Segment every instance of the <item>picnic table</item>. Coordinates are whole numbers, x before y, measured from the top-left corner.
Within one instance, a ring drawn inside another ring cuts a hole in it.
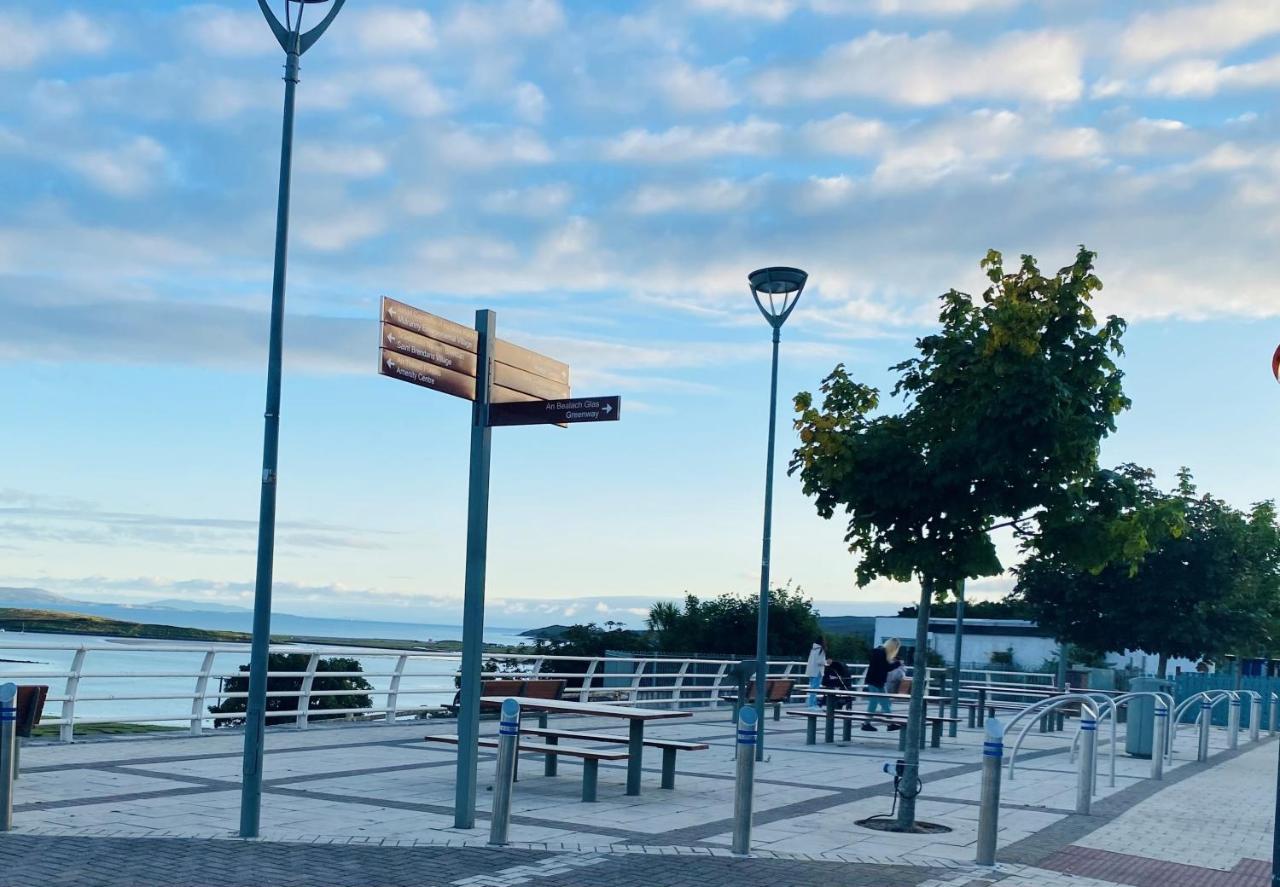
[[[641,708],[629,706],[539,698],[519,697],[487,697],[481,697],[481,702],[495,702],[500,704],[507,698],[514,698],[524,710],[544,713],[553,712],[586,716],[623,718],[629,721],[626,795],[640,795],[645,723],[649,721],[691,717],[693,712]]]
[[[808,691],[825,697],[825,705],[826,719],[824,736],[826,742],[834,742],[834,728],[837,702],[843,698],[853,699],[862,698],[868,699],[879,698],[901,701],[908,704],[911,697],[907,694],[894,694],[860,690],[846,690],[830,688],[816,688]],[[944,702],[944,697],[925,695],[924,699],[926,707],[932,702]]]

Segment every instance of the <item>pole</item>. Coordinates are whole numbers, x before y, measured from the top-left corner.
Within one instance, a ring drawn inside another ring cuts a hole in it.
[[[991,718],[986,725],[983,753],[982,775],[976,861],[978,865],[991,866],[995,865],[999,811],[1004,728],[997,718]]]
[[[1080,732],[1082,739],[1080,756],[1078,762],[1078,775],[1076,813],[1086,815],[1090,814],[1094,782],[1096,738],[1096,715],[1082,709]]]
[[[756,683],[755,702],[758,736],[755,752],[757,760],[763,760],[765,747],[764,730],[765,718],[764,714],[767,673],[767,647],[772,511],[775,435],[780,333],[780,326],[774,326],[772,340],[772,362],[763,534],[760,588],[758,606]]]
[[[1269,731],[1272,737],[1276,736],[1277,732],[1280,732],[1280,695],[1273,692],[1270,698],[1270,726]]]
[[[1250,697],[1251,700],[1249,728],[1249,735],[1250,741],[1255,743],[1259,741],[1262,715],[1262,705],[1260,693]]]
[[[1057,676],[1058,689],[1065,691],[1067,687],[1068,653],[1068,647],[1066,643],[1059,644]]]
[[[1163,769],[1164,765],[1166,732],[1168,725],[1168,710],[1164,701],[1157,697],[1154,704],[1153,721],[1153,744],[1151,762],[1151,778],[1158,781],[1163,779]]]
[[[518,752],[520,709],[519,703],[512,697],[502,702],[499,732],[499,745],[489,845],[505,845],[507,841],[513,783]]]
[[[912,675],[912,684],[907,723],[901,738],[903,753],[903,767],[897,823],[898,831],[909,831],[914,825],[916,798],[920,792],[920,783],[918,771],[920,742],[924,726],[923,719],[925,714],[924,691],[927,680],[927,647],[930,610],[934,589],[934,579],[926,575],[921,581],[921,593],[917,617],[916,636]]]
[[[13,808],[13,782],[16,772],[15,750],[17,741],[16,731],[17,709],[17,686],[13,683],[0,684],[0,833],[12,830]]]
[[[954,665],[951,697],[950,716],[952,720],[949,726],[949,736],[953,738],[957,736],[961,676],[961,665],[963,632],[965,579],[961,578],[956,584],[956,609],[954,651]]]
[[[1209,757],[1209,732],[1212,713],[1212,703],[1208,698],[1204,698],[1200,704],[1200,715],[1198,739],[1197,761],[1206,762]]]
[[[1229,749],[1234,750],[1238,747],[1238,738],[1241,706],[1241,702],[1238,696],[1233,696],[1230,701],[1229,705],[1228,724],[1228,745]]]
[[[737,763],[735,787],[734,820],[731,851],[737,855],[749,855],[752,820],[754,764],[755,760],[754,747],[757,741],[757,713],[755,709],[743,707],[739,715],[737,737]]]
[[[458,724],[459,741],[455,790],[455,828],[469,829],[474,827],[477,765],[478,717],[482,660],[491,445],[491,429],[488,425],[494,343],[496,332],[496,313],[489,310],[477,310],[476,329],[479,334],[476,379],[476,396],[473,406],[470,460],[460,697]]]
[[[279,417],[281,398],[282,350],[295,93],[299,77],[299,54],[296,41],[286,54],[285,83],[272,296],[270,322],[266,402],[258,535],[253,627],[243,758],[240,837],[252,838],[259,835],[270,632],[278,463]]]

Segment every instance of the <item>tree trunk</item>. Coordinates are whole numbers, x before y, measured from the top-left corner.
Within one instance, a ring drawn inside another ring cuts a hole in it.
[[[898,811],[897,826],[900,831],[911,830],[915,821],[915,800],[918,793],[919,746],[924,726],[923,717],[925,713],[924,697],[927,684],[927,645],[930,607],[933,594],[934,584],[932,577],[923,577],[921,583],[921,596],[917,617],[916,636],[908,723],[906,728],[903,775],[900,784],[900,805]]]
[[[1159,655],[1157,673],[1156,677],[1163,679],[1167,678],[1167,673],[1169,657],[1169,653],[1161,652]]]

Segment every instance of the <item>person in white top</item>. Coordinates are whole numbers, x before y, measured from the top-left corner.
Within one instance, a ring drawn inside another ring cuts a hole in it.
[[[813,644],[807,660],[805,675],[809,680],[809,686],[811,690],[818,688],[822,681],[827,656],[824,637],[819,636]],[[807,697],[807,704],[809,708],[818,708],[817,694],[810,692]]]

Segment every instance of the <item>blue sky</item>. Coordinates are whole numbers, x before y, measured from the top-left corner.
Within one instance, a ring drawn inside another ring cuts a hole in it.
[[[658,597],[751,590],[758,580],[769,333],[746,293],[746,272],[771,263],[807,268],[812,282],[784,331],[782,395],[813,387],[838,360],[875,385],[932,324],[941,291],[982,288],[977,262],[988,248],[1036,254],[1047,269],[1068,263],[1080,242],[1098,251],[1102,310],[1129,318],[1127,387],[1134,400],[1103,460],[1148,463],[1168,482],[1187,463],[1205,487],[1241,505],[1274,495],[1276,244],[1280,239],[1280,152],[1274,108],[1280,79],[1280,6],[1249,0],[1125,3],[1118,0],[734,0],[411,2],[352,1],[304,61],[299,92],[282,434],[277,609],[308,614],[456,622],[462,585],[468,410],[464,403],[375,375],[377,299],[386,294],[467,324],[478,306],[497,310],[499,335],[570,362],[575,393],[623,395],[620,424],[495,431],[489,619],[501,625],[616,617],[638,626],[643,603]],[[33,585],[83,598],[137,601],[173,597],[248,604],[251,598],[281,93],[281,56],[253,2],[11,3],[0,14],[0,586]],[[779,470],[773,575],[799,583],[829,613],[886,611],[915,593],[887,583],[857,590],[839,524],[825,523]],[[976,590],[994,596],[1009,586],[995,578]],[[792,438],[783,409],[780,464]]]

